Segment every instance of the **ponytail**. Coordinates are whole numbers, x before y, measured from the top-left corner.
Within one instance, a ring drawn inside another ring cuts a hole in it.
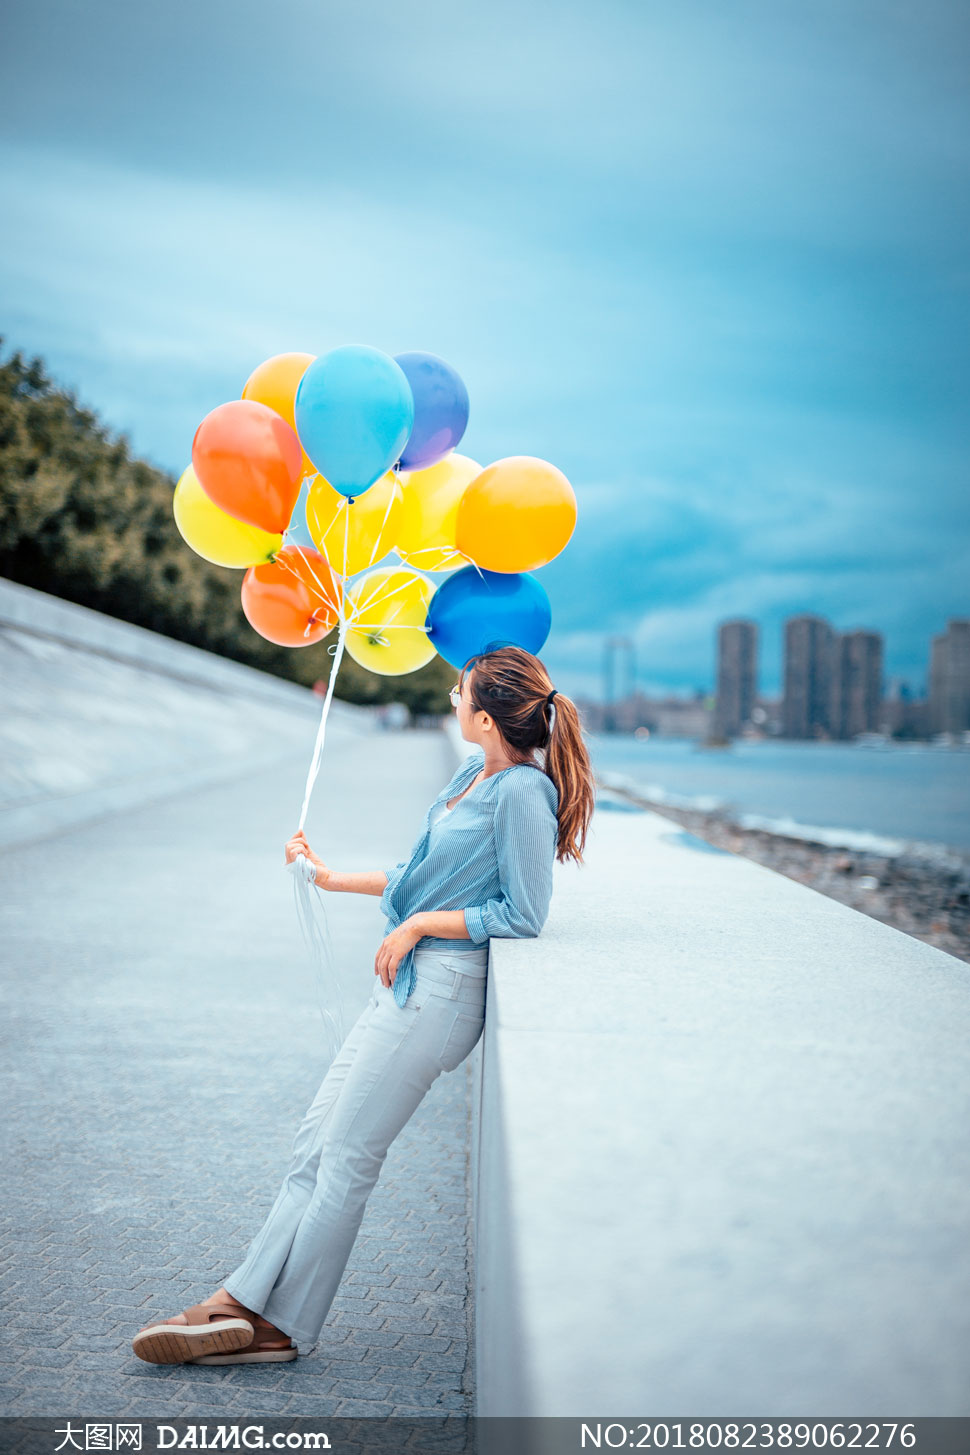
[[[576,706],[570,698],[558,691],[547,709],[552,717],[545,753],[545,769],[556,785],[559,796],[557,815],[559,826],[556,857],[561,862],[570,859],[583,863],[582,852],[595,801],[595,793],[592,770]]]

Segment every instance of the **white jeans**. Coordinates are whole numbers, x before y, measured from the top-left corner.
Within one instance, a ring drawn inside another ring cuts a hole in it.
[[[415,986],[403,1008],[378,978],[370,999],[336,1055],[296,1135],[289,1166],[275,1202],[242,1263],[222,1284],[234,1298],[278,1327],[296,1343],[309,1345],[317,1341],[335,1296],[363,1218],[367,1200],[377,1180],[389,1148],[440,1073],[454,1070],[467,1057],[483,1033],[488,945],[479,952],[443,952],[424,947],[414,952]],[[453,967],[464,962],[468,972]]]

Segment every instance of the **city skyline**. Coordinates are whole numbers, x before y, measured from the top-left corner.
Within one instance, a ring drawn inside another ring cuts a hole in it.
[[[931,638],[928,691],[922,697],[897,678],[885,678],[882,633],[861,627],[841,633],[817,613],[796,613],[784,622],[784,684],[775,696],[761,686],[759,662],[760,634],[758,621],[737,617],[718,623],[716,637],[716,684],[713,694],[700,686],[685,696],[647,690],[639,683],[632,640],[615,635],[604,639],[602,689],[597,697],[580,696],[581,707],[591,726],[628,731],[641,726],[654,731],[722,740],[753,735],[849,741],[867,732],[917,738],[970,732],[970,618],[949,618],[945,631]]]
[[[666,683],[650,680],[637,651],[634,639],[616,634],[601,638],[596,698],[607,702],[611,696],[605,685],[609,671],[605,659],[611,642],[617,644],[614,656],[620,658],[619,673],[626,683],[643,694],[690,700],[699,695],[716,694],[720,662],[717,641],[723,628],[741,621],[753,621],[758,635],[757,698],[761,701],[780,701],[784,694],[783,679],[767,679],[760,658],[765,635],[762,623],[750,617],[741,616],[715,622],[711,653],[711,669],[707,681],[697,681],[680,690],[672,690]],[[929,698],[934,642],[946,635],[949,621],[962,622],[962,617],[952,614],[927,641],[925,665],[921,674],[911,678],[885,670],[886,635],[872,626],[857,625],[840,629],[822,614],[796,610],[783,619],[780,626],[781,659],[784,663],[784,643],[786,624],[794,619],[811,616],[826,620],[840,639],[867,637],[878,637],[883,649],[880,677],[886,697],[901,689],[914,699],[923,700]],[[633,663],[632,685],[630,675],[630,659]],[[625,695],[614,691],[614,697]]]

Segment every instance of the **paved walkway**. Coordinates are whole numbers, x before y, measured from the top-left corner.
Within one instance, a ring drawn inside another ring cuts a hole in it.
[[[297,1126],[323,1075],[322,1024],[281,847],[297,823],[310,744],[305,757],[64,832],[46,841],[0,852],[0,923],[5,995],[6,1138],[0,1288],[5,1314],[0,1394],[2,1413],[158,1416],[365,1415],[473,1412],[466,1316],[468,1106],[465,1069],[440,1077],[391,1149],[321,1340],[290,1366],[152,1366],[134,1358],[129,1341],[137,1328],[209,1295],[241,1259],[276,1195]],[[453,770],[454,756],[443,733],[376,733],[329,742],[306,825],[310,845],[337,868],[377,868],[406,856],[425,805]],[[334,896],[326,900],[334,946],[345,969],[348,1025],[373,989],[373,953],[384,929],[376,898]]]

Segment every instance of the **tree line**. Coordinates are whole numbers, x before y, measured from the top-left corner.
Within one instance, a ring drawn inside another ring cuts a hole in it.
[[[301,648],[282,648],[264,639],[248,624],[239,601],[243,571],[213,565],[192,551],[178,532],[171,506],[176,479],[132,455],[127,438],[110,430],[68,390],[55,385],[42,362],[16,351],[0,362],[0,575],[309,687],[328,678],[333,659],[326,649],[336,641],[336,627],[323,642]],[[405,703],[412,716],[446,713],[455,671],[440,657],[410,675],[385,676],[367,671],[344,652],[334,696],[356,704]]]

